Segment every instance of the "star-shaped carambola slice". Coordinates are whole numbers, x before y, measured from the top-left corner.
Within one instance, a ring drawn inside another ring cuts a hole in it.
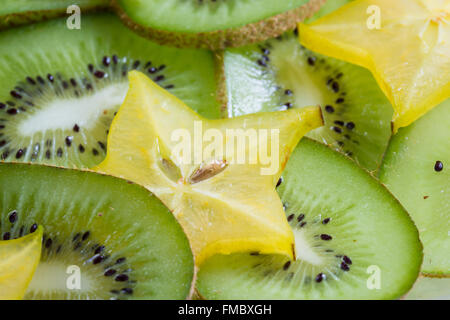
[[[0,241],[0,300],[13,300],[22,299],[40,261],[43,231],[41,226],[35,232],[17,239]]]
[[[356,0],[309,25],[301,24],[299,28],[300,41],[311,50],[353,63],[370,69],[382,89],[394,107],[393,128],[395,133],[399,127],[405,127],[450,96],[450,0]]]
[[[189,237],[198,265],[209,256],[216,254],[227,254],[240,251],[283,254],[293,257],[293,235],[286,221],[281,202],[275,190],[275,186],[291,152],[303,135],[310,130],[322,125],[320,107],[297,109],[218,120],[207,120],[193,111],[182,102],[139,72],[129,72],[130,86],[127,96],[110,129],[107,157],[95,170],[124,178],[143,185],[159,197],[178,219]]]

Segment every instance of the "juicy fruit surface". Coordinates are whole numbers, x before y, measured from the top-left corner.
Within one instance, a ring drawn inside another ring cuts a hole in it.
[[[450,228],[450,173],[449,169],[450,163],[450,99],[449,99],[431,111],[421,119],[406,128],[402,128],[392,140],[380,171],[380,179],[399,200],[411,215],[418,228],[424,248],[424,262],[422,268],[422,273],[438,276],[450,276],[450,240],[448,232]]]
[[[435,106],[449,97],[450,86],[450,25],[447,21],[450,16],[450,0],[401,0],[397,1],[385,0],[363,0],[352,2],[329,15],[320,19],[309,25],[300,25],[300,39],[304,45],[313,50],[366,67],[372,71],[380,86],[393,105],[395,111],[393,119],[394,131],[411,123]],[[380,29],[368,28],[369,15],[365,12],[374,4],[380,11]]]
[[[2,239],[7,234],[12,240],[30,232],[38,225],[44,226],[43,246],[41,260],[24,299],[184,299],[189,295],[193,276],[193,258],[188,241],[180,226],[162,203],[143,188],[119,179],[88,172],[24,164],[0,164],[0,218]],[[16,218],[12,224],[8,213],[16,210]],[[75,277],[81,277],[78,287],[69,288],[67,283],[76,286]]]
[[[283,173],[283,181],[277,189],[285,206],[286,216],[295,235],[297,260],[291,263],[282,257],[271,255],[245,255],[217,256],[206,261],[199,271],[197,288],[206,299],[380,299],[397,298],[409,290],[418,275],[422,258],[421,246],[416,228],[404,209],[375,179],[341,155],[318,143],[304,137],[293,153]]]
[[[188,103],[205,117],[219,117],[219,108],[216,100],[215,69],[212,52],[200,50],[184,50],[160,46],[139,37],[122,25],[116,17],[107,14],[97,15],[83,14],[82,30],[68,30],[65,19],[56,20],[0,32],[0,160],[42,163],[73,167],[93,167],[105,158],[107,133],[115,113],[123,101],[128,89],[127,72],[136,69],[146,73],[157,83]]]
[[[406,295],[405,300],[450,300],[450,278],[430,278],[424,277],[418,279],[414,285],[413,289]]]
[[[390,137],[390,121],[392,117],[392,107],[379,88],[369,71],[357,66],[317,54],[302,47],[292,33],[287,33],[281,37],[243,48],[226,50],[224,56],[225,75],[228,99],[228,116],[237,116],[250,113],[281,110],[289,108],[299,108],[311,105],[321,105],[325,125],[310,132],[306,136],[329,145],[333,148],[351,157],[362,166],[371,171],[375,171],[380,165]]]
[[[205,32],[241,27],[247,24],[257,22],[267,18],[300,7],[309,1],[307,0],[278,1],[266,0],[250,0],[246,1],[234,0],[222,0],[218,1],[210,0],[201,1],[193,0],[154,0],[150,1],[142,0],[116,0],[120,6],[134,22],[147,27],[169,31],[194,33]]]
[[[71,5],[76,4],[82,8],[100,6],[107,6],[109,0],[77,0],[74,4],[74,0],[3,0],[0,9],[0,15],[22,13],[22,12],[33,11],[56,10],[62,10],[65,12],[67,8]]]
[[[0,241],[0,300],[9,300],[22,299],[31,280],[40,260],[42,244],[42,239],[43,231],[41,226],[35,232],[19,239]],[[14,217],[14,211],[9,216]]]
[[[109,145],[107,158],[95,170],[122,177],[143,185],[159,197],[171,210],[188,234],[198,264],[213,254],[258,250],[292,256],[293,235],[285,220],[281,203],[275,191],[275,185],[289,155],[301,137],[308,131],[322,124],[320,109],[315,107],[283,112],[261,114],[222,120],[208,120],[200,116],[171,94],[159,87],[142,73],[132,72],[130,76],[130,88],[124,103],[112,125],[108,141]],[[246,142],[243,149],[238,148],[233,133],[227,130],[249,130],[270,132],[265,137],[261,135],[251,146]],[[273,161],[270,169],[261,155],[265,152]],[[222,151],[207,152],[214,144],[223,147]],[[273,130],[279,130],[278,142],[271,135]],[[260,156],[249,159],[255,148]],[[188,150],[178,151],[180,144],[188,146]],[[181,132],[188,138],[173,137]],[[214,133],[212,138],[204,138],[209,133]]]

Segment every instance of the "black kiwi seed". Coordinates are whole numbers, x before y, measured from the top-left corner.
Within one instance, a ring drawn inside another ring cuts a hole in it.
[[[303,227],[307,224],[307,223],[308,222],[303,222],[299,225],[301,229]]]
[[[276,187],[279,187],[283,181],[283,177],[280,177],[278,181],[277,182]]]
[[[137,69],[139,67],[140,63],[139,59],[138,61],[137,59],[133,64],[133,69]]]
[[[285,95],[291,96],[293,94],[292,90],[288,89],[285,90]]]
[[[102,61],[104,66],[109,66],[111,62],[111,59],[109,57],[105,56]]]
[[[340,104],[344,102],[345,101],[344,98],[338,98],[336,101],[337,104]]]
[[[36,225],[38,224],[33,224],[30,228],[30,233],[32,233],[36,231],[38,226]]]
[[[305,215],[303,214],[301,214],[297,217],[297,221],[300,222],[305,218]]]
[[[73,131],[78,132],[79,132],[80,128],[79,127],[76,123],[73,128]]]
[[[97,248],[96,247],[95,254],[98,254],[102,252],[105,248],[106,247],[102,245],[100,246]]]
[[[7,113],[10,115],[16,115],[18,113],[17,109],[13,108],[9,109],[8,108]]]
[[[118,258],[116,261],[116,264],[119,264],[125,262],[126,258],[124,257],[120,257],[122,258]]]
[[[22,95],[16,91],[15,90],[11,90],[13,91],[10,91],[10,95],[15,98],[17,99],[21,99],[22,97]]]
[[[105,75],[105,72],[98,70],[94,72],[94,76],[97,78],[101,79],[105,77],[106,73]]]
[[[58,148],[57,152],[57,156],[60,157],[62,157],[63,156],[63,152],[62,148]]]
[[[335,122],[334,120],[334,123],[340,126],[344,126],[344,122],[340,120],[336,120]]]
[[[50,74],[48,74],[47,77],[48,80],[53,83],[54,81],[54,77]]]
[[[350,267],[344,262],[342,262],[340,266],[341,269],[345,271],[349,271],[350,269]]]
[[[351,130],[355,128],[355,124],[352,122],[348,122],[346,125],[347,129]]]
[[[261,66],[263,67],[267,67],[267,64],[264,60],[260,59],[256,62]]]
[[[284,271],[288,270],[291,264],[291,263],[292,262],[288,261],[283,265],[283,269]]]
[[[98,255],[94,257],[92,261],[94,265],[95,264],[98,264],[104,261],[105,259],[105,257],[101,255]]]
[[[68,136],[65,138],[65,142],[68,147],[70,147],[72,144],[73,137],[72,136]]]
[[[78,148],[80,152],[80,153],[84,153],[85,149],[83,145],[80,144]]]
[[[347,256],[343,256],[343,260],[346,264],[350,265],[352,264],[352,260]]]
[[[338,82],[334,81],[332,84],[332,89],[335,93],[339,92],[340,88]]]
[[[128,275],[124,274],[120,274],[115,277],[115,281],[121,282],[128,281],[129,278]]]
[[[114,275],[117,271],[114,269],[109,269],[105,271],[104,276],[108,276],[106,277]]]
[[[334,108],[332,106],[328,105],[326,106],[325,107],[325,111],[329,113],[334,113]]]
[[[443,170],[443,163],[440,161],[436,161],[434,166],[434,170],[437,172],[439,172]]]
[[[294,214],[292,214],[288,216],[287,219],[288,222],[292,221],[294,217]]]
[[[308,57],[307,61],[310,66],[314,66],[316,61],[316,57]]]
[[[46,151],[45,155],[46,159],[51,159],[51,151],[50,150],[46,150]]]
[[[99,155],[99,153],[97,149],[93,148],[92,151],[93,155],[95,156]]]
[[[332,236],[331,236],[327,234],[321,234],[320,237],[322,240],[327,241],[332,240]]]
[[[5,232],[3,235],[3,240],[10,240],[10,233],[9,232]]]
[[[23,155],[24,153],[23,149],[19,149],[18,151],[17,149],[16,155],[16,159],[20,159]]]
[[[322,224],[328,224],[330,222],[331,218],[325,218],[322,222]]]
[[[330,128],[337,133],[342,133],[342,129],[338,127],[334,126]]]
[[[75,235],[72,240],[74,242],[75,242],[80,238],[81,234],[82,233],[79,233],[75,234]]]
[[[90,236],[90,232],[88,231],[84,233],[82,237],[82,240],[85,241]]]
[[[15,210],[9,213],[9,219],[10,223],[12,223],[16,222],[17,218],[17,211]]]
[[[323,281],[326,277],[323,273],[319,273],[319,275],[318,273],[315,279],[316,282],[319,283]]]
[[[126,294],[131,294],[133,293],[133,289],[129,288],[123,288],[121,291],[121,293]]]
[[[29,77],[26,77],[27,82],[32,85],[35,85],[36,83],[34,79],[28,76]]]

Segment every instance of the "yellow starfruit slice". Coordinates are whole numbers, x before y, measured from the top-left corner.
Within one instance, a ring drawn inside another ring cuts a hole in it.
[[[299,35],[301,43],[312,50],[368,68],[372,72],[378,83],[394,107],[393,131],[410,124],[450,96],[450,0],[355,0],[309,25],[299,24]]]
[[[40,261],[42,244],[43,228],[39,227],[35,232],[17,239],[0,241],[0,300],[13,300],[22,299]]]
[[[189,237],[198,265],[213,254],[229,254],[235,252],[253,252],[283,254],[293,258],[294,239],[284,214],[282,204],[275,190],[276,184],[292,150],[305,133],[323,124],[320,107],[313,107],[250,115],[228,119],[210,120],[203,118],[170,93],[160,87],[141,73],[134,71],[129,73],[130,87],[124,102],[112,124],[108,138],[107,158],[95,170],[124,178],[143,185],[159,197],[178,219]]]

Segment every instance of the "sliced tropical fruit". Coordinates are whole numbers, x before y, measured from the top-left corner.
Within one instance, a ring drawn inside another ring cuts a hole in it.
[[[218,253],[226,254],[245,251],[259,251],[267,253],[277,253],[293,257],[293,234],[284,217],[282,204],[275,190],[275,186],[291,152],[302,136],[310,130],[322,125],[321,108],[315,107],[251,115],[221,120],[207,120],[193,111],[182,102],[141,73],[134,71],[129,74],[130,89],[120,110],[112,125],[108,140],[108,150],[106,159],[95,170],[122,177],[145,186],[162,200],[171,210],[185,229],[193,247],[197,264],[201,264],[205,258]]]
[[[422,277],[417,280],[412,289],[404,298],[407,300],[450,300],[450,278],[434,278]]]
[[[0,163],[0,239],[15,239],[33,232],[41,225],[45,232],[39,238],[37,251],[41,258],[33,277],[25,293],[24,299],[37,300],[128,300],[133,299],[156,300],[185,299],[191,296],[195,274],[194,259],[187,236],[166,206],[145,188],[125,180],[92,172],[30,164],[10,163]],[[23,254],[17,257],[18,266],[26,262],[27,267],[31,267],[31,253],[22,250]],[[8,262],[7,271],[22,274],[15,269]],[[0,265],[5,262],[2,255]]]
[[[450,169],[450,98],[422,118],[409,126],[400,130],[393,138],[386,153],[380,172],[380,179],[399,200],[411,215],[419,230],[422,243],[424,244],[424,262],[422,268],[422,272],[427,275],[441,277],[450,277]]]
[[[22,299],[39,263],[41,255],[42,240],[43,234],[43,229],[40,225],[36,231],[20,238],[12,240],[4,240],[0,241],[0,300],[11,300]],[[14,212],[8,216],[14,218]]]
[[[223,53],[224,71],[228,102],[227,107],[229,117],[258,112],[282,110],[289,108],[300,108],[311,105],[320,105],[324,116],[324,126],[311,131],[306,135],[351,157],[359,164],[373,173],[379,168],[391,135],[390,121],[393,113],[391,104],[379,88],[371,73],[364,68],[310,51],[299,44],[293,32],[288,32],[279,37],[250,46],[228,49]]]
[[[309,25],[303,24],[299,26],[301,43],[312,50],[365,67],[372,71],[379,85],[394,107],[393,128],[394,133],[401,127],[407,126],[450,96],[450,0],[358,0],[348,4]]]
[[[296,261],[288,261],[285,257],[255,253],[249,254],[217,255],[204,262],[198,273],[197,289],[202,296],[208,299],[319,299],[393,299],[401,297],[411,288],[419,274],[422,260],[422,248],[417,229],[406,211],[399,203],[379,182],[349,159],[324,145],[304,137],[294,151],[282,175],[283,179],[277,189],[285,208],[286,217],[295,235]]]
[[[264,40],[268,38],[277,36],[288,30],[293,30],[297,23],[309,17],[318,10],[325,0],[291,0],[287,1],[259,0],[229,0],[225,1],[209,0],[196,0],[192,1],[178,0],[112,0],[111,4],[125,24],[135,31],[144,36],[149,37],[163,44],[168,44],[180,47],[203,47],[215,50],[238,46],[248,43]]]
[[[81,12],[85,13],[89,11],[98,10],[107,8],[109,4],[109,0],[76,0],[78,1],[69,0],[3,0],[0,9],[0,30],[9,27],[38,21],[66,15],[74,13],[70,7],[73,5],[79,6]]]

